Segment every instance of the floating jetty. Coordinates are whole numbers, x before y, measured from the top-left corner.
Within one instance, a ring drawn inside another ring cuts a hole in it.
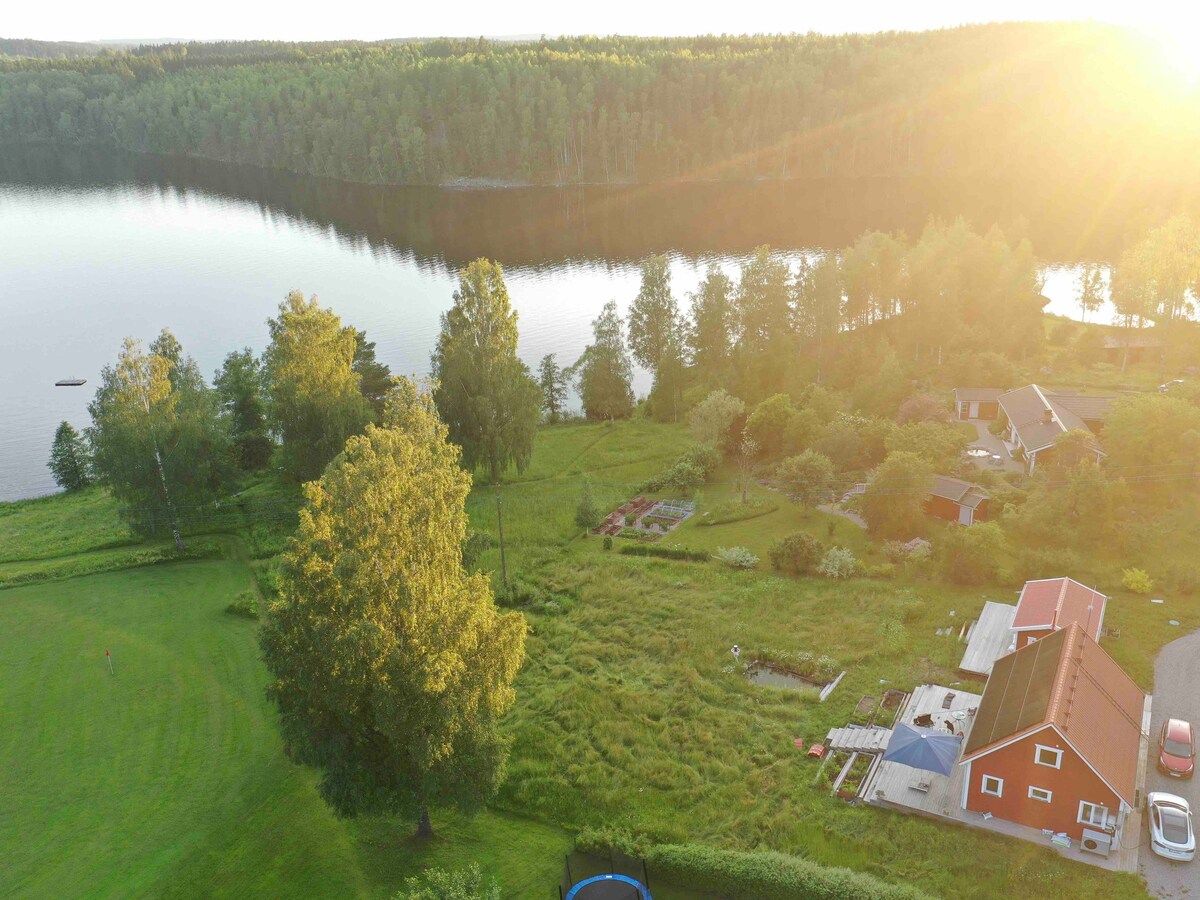
[[[55,386],[71,386],[69,387],[81,386],[86,383],[86,379],[78,378],[69,378],[65,379],[62,379],[55,382]]]

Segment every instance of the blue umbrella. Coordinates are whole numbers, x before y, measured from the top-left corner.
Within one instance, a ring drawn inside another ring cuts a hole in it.
[[[962,736],[933,729],[900,724],[895,729],[882,759],[919,769],[946,775],[951,774],[960,754]]]

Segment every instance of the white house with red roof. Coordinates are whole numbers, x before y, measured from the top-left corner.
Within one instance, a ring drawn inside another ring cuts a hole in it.
[[[1107,596],[1068,577],[1026,581],[1021,592],[1011,627],[1015,638],[1014,649],[1020,649],[1074,623],[1079,624],[1092,640],[1098,641],[1102,632]]]

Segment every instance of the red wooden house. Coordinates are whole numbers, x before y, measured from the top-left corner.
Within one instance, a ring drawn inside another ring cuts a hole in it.
[[[987,520],[988,514],[989,494],[980,486],[969,482],[943,475],[935,475],[932,479],[931,486],[925,504],[925,511],[930,515],[963,525],[969,525]]]
[[[1105,595],[1070,578],[1028,580],[1022,589],[1012,627],[1015,637],[1015,649],[1020,649],[1073,623],[1078,623],[1093,640],[1099,640],[1102,630],[1107,600]]]
[[[1073,623],[995,662],[959,763],[966,767],[962,803],[965,809],[1039,829],[1047,829],[1096,844],[1118,846],[1124,818],[1137,802],[1137,776],[1145,695],[1079,624]]]

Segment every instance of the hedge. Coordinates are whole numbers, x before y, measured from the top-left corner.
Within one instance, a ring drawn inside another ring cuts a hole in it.
[[[872,875],[847,869],[824,866],[806,859],[775,852],[739,852],[692,844],[653,846],[646,857],[652,879],[659,878],[680,886],[710,891],[744,900],[918,900],[930,896],[914,888],[885,882]]]
[[[671,546],[639,545],[622,546],[619,552],[624,555],[650,557],[658,557],[676,560],[681,560],[697,562],[703,562],[709,560],[709,553],[702,551],[691,550],[681,547]]]

